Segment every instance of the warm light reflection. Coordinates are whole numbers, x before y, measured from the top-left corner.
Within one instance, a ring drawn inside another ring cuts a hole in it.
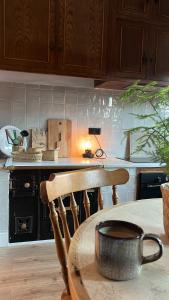
[[[91,150],[92,148],[92,143],[88,140],[84,140],[86,139],[82,140],[81,141],[80,146],[82,151],[84,152],[86,150]]]
[[[82,160],[82,164],[90,164],[91,162],[91,160],[86,158],[87,159]]]

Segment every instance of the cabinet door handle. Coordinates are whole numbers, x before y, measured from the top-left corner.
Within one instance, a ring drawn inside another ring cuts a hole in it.
[[[160,187],[161,184],[151,185],[153,184],[147,184],[147,188],[151,188]]]

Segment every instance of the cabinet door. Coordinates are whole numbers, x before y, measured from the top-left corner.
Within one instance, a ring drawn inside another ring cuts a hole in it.
[[[158,28],[153,28],[151,32],[151,36],[153,40],[152,45],[152,53],[150,57],[151,69],[150,78],[156,80],[161,80],[168,81],[169,77],[169,29],[165,27],[166,28],[162,27]]]
[[[120,12],[135,15],[146,16],[148,13],[149,5],[149,1],[145,0],[120,0],[119,3],[119,8]]]
[[[94,77],[98,77],[103,74],[104,64],[104,47],[104,43],[106,40],[105,35],[104,35],[107,31],[105,24],[108,18],[106,17],[108,5],[108,0],[64,0],[65,6],[63,9],[64,13],[63,31],[64,31],[63,39],[62,52],[60,63],[60,67],[64,73],[69,73],[73,75],[88,76]]]
[[[159,19],[159,21],[169,21],[169,1],[167,0],[154,0],[154,8],[155,14],[157,19]]]
[[[136,78],[144,78],[146,75],[146,67],[147,59],[145,49],[146,51],[146,27],[142,24],[134,22],[127,21],[117,20],[114,30],[115,33],[112,38],[111,53],[112,51],[111,67],[114,74],[121,77]]]
[[[27,71],[41,70],[44,71],[50,67],[52,62],[52,55],[50,49],[52,45],[52,37],[54,40],[54,31],[55,23],[54,25],[55,15],[51,15],[51,9],[54,5],[54,0],[23,0],[25,1],[17,0],[1,0],[0,5],[1,9],[0,14],[0,23],[1,28],[0,35],[0,64],[6,68]]]

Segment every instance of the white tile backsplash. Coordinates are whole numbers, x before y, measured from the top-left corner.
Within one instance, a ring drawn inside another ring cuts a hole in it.
[[[2,127],[6,125],[11,124],[12,120],[12,107],[10,102],[8,102],[8,100],[3,99],[2,101],[0,98],[0,127]]]
[[[27,104],[23,103],[22,106],[20,102],[18,102],[14,101],[12,104],[12,120],[11,124],[23,130],[24,129],[27,127],[26,124],[26,109],[25,105]]]
[[[30,97],[30,94],[26,101],[26,120],[27,128],[25,129],[34,128],[40,128],[40,97],[34,96]]]
[[[58,87],[46,85],[38,85],[8,82],[0,82],[0,127],[10,124],[17,126],[21,129],[38,128],[47,128],[47,119],[53,118],[60,119],[68,119],[72,120],[72,155],[77,155],[78,144],[82,136],[87,135],[88,133],[88,127],[101,127],[102,134],[99,138],[101,145],[107,154],[122,157],[124,157],[126,139],[123,140],[123,133],[124,129],[130,128],[139,124],[133,116],[128,114],[130,112],[134,112],[138,113],[138,108],[130,105],[122,106],[118,100],[119,91],[110,91],[95,89],[62,87]],[[151,108],[147,105],[142,108],[139,108],[139,112],[151,112]]]
[[[53,103],[58,104],[65,104],[65,100],[66,88],[62,87],[56,87],[54,88],[53,89],[53,93],[52,91],[53,95]]]

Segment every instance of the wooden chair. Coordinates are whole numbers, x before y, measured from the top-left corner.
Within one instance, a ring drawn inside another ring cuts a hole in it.
[[[43,202],[48,204],[49,209],[50,213],[50,219],[52,224],[58,257],[62,268],[62,272],[64,281],[66,286],[66,292],[62,298],[63,299],[69,299],[69,286],[68,281],[67,262],[66,260],[67,254],[71,240],[71,238],[67,222],[66,214],[66,210],[64,204],[64,195],[70,195],[70,206],[73,217],[74,231],[79,227],[78,213],[77,204],[75,199],[74,192],[83,191],[83,203],[85,211],[86,218],[90,217],[90,201],[88,195],[88,190],[92,188],[98,188],[98,208],[103,210],[103,201],[101,191],[101,187],[106,186],[112,186],[113,195],[112,196],[112,200],[113,204],[117,204],[116,185],[124,184],[128,181],[129,177],[128,171],[124,169],[120,169],[112,171],[107,171],[102,168],[96,168],[94,169],[85,169],[74,171],[64,172],[53,174],[51,174],[49,180],[41,182],[40,189],[41,194],[41,198]],[[64,240],[62,237],[58,216],[58,212],[62,223],[64,235]],[[54,199],[57,199],[58,203],[58,207],[56,211]]]

